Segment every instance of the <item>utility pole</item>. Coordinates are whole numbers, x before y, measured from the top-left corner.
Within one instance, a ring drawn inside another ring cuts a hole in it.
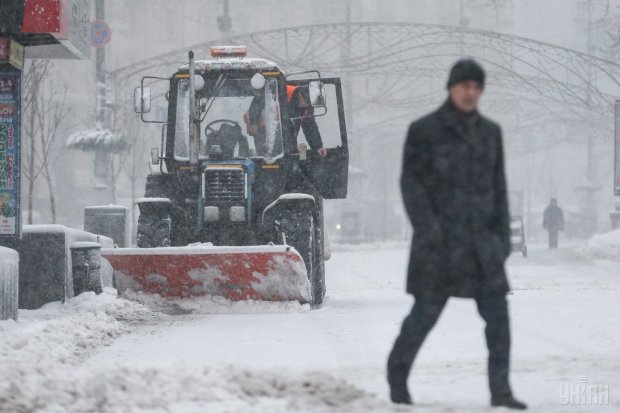
[[[223,6],[223,15],[217,17],[218,30],[224,34],[224,35],[228,35],[232,33],[232,19],[230,15],[229,6],[229,0],[222,0]]]
[[[105,47],[100,47],[96,49],[96,96],[96,122],[98,126],[104,127],[105,117],[106,91],[106,82],[104,69],[105,55]],[[95,16],[96,20],[103,21],[105,20],[105,9],[104,0],[95,0]]]
[[[95,119],[95,130],[102,131],[107,130],[106,89],[105,58],[105,47],[101,46],[96,48],[96,56],[95,60],[96,74],[96,96]],[[107,150],[99,148],[94,150],[95,159],[94,166],[94,172],[96,179],[100,181],[96,186],[107,193],[102,195],[105,202],[116,202],[116,197],[113,180],[113,175],[112,154]],[[105,0],[95,0],[95,18],[97,22],[105,22]],[[111,191],[111,193],[106,192]]]
[[[587,138],[587,172],[586,177],[588,182],[592,182],[594,177],[593,150],[593,142],[592,135],[588,127]],[[592,20],[592,0],[587,0],[587,54],[592,55],[594,51],[592,36],[593,21]],[[591,67],[588,65],[588,74],[586,92],[586,101],[589,110],[591,106],[591,81],[592,83]]]
[[[465,16],[465,8],[464,1],[466,0],[460,0],[460,8],[459,27],[462,31],[463,30],[467,28],[469,24],[469,20]],[[462,56],[465,52],[465,40],[463,34],[462,36],[461,34],[459,44],[460,42],[459,48],[460,46],[460,53]]]
[[[352,35],[351,31],[352,15],[352,10],[351,6],[352,0],[346,0],[345,6],[346,20],[345,49],[343,55],[343,67],[350,69],[351,61]],[[353,130],[354,119],[353,118],[353,99],[352,95],[353,88],[351,75],[345,85],[345,101],[347,112],[347,127],[349,130]]]
[[[595,184],[596,176],[596,163],[594,155],[595,145],[595,138],[591,127],[585,131],[586,145],[586,167],[584,183],[575,188],[579,196],[580,211],[581,219],[581,230],[584,235],[588,236],[595,233],[598,226],[598,217],[595,194],[601,188]],[[576,22],[582,26],[586,36],[586,52],[590,55],[595,55],[596,49],[594,34],[594,29],[595,25],[603,21],[607,15],[609,8],[609,1],[603,0],[604,7],[605,11],[602,17],[598,18],[595,11],[601,4],[600,0],[583,0],[578,3],[579,8]],[[584,81],[585,85],[585,96],[588,112],[592,113],[592,106],[593,84],[595,80],[592,73],[592,68],[588,65],[587,72],[587,77]]]

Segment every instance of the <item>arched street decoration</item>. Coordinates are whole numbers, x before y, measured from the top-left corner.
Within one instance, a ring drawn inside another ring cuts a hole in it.
[[[469,55],[481,60],[489,70],[491,79],[502,87],[591,109],[608,109],[613,103],[610,99],[610,94],[620,94],[620,64],[573,50],[526,38],[487,31],[448,26],[410,23],[352,23],[303,26],[233,36],[187,47],[118,69],[111,73],[120,79],[174,65],[185,60],[187,51],[192,48],[198,56],[207,56],[212,45],[222,43],[247,44],[251,52],[273,60],[290,70],[317,69],[324,73],[369,76],[384,76],[444,79],[448,67],[458,56]]]
[[[403,124],[415,116],[431,109],[443,98],[445,81],[449,67],[460,56],[472,56],[483,63],[488,72],[489,86],[485,103],[494,117],[498,113],[509,114],[502,119],[505,129],[524,138],[538,135],[547,137],[543,145],[548,146],[560,141],[580,141],[589,136],[598,141],[611,141],[614,97],[620,96],[620,64],[573,50],[526,38],[493,32],[452,26],[409,23],[343,23],[293,27],[231,36],[186,47],[117,69],[110,73],[118,91],[123,91],[118,101],[131,101],[130,93],[143,74],[169,76],[180,63],[184,63],[189,49],[194,50],[197,56],[208,56],[210,47],[217,44],[246,44],[252,55],[262,56],[277,62],[290,72],[315,69],[326,75],[344,76],[350,86],[349,107],[355,121],[351,132],[361,135],[371,133],[367,126],[378,122],[387,112],[395,122],[383,126],[402,132]],[[539,144],[538,139],[521,139],[525,148]]]

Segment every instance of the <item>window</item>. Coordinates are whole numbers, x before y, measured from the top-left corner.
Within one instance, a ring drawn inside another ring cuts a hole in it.
[[[328,148],[334,148],[342,145],[338,109],[336,87],[334,84],[325,83],[324,86],[324,91],[327,108],[327,113],[322,116],[316,116],[315,118],[321,137],[323,143],[323,147]],[[303,143],[308,144],[302,129],[297,138],[297,144]],[[318,114],[324,113],[322,108],[318,108],[314,113]]]
[[[263,90],[253,90],[249,79],[231,79],[223,78],[218,80],[212,79],[207,80],[204,88],[197,93],[201,123],[200,128],[200,158],[205,160],[216,145],[220,147],[224,160],[229,158],[260,157],[268,159],[277,158],[282,152],[282,132],[277,85],[276,79],[268,79]],[[185,161],[189,159],[189,80],[179,81],[176,108],[175,159]]]

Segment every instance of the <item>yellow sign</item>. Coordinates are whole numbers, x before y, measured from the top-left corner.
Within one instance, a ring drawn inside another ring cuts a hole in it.
[[[11,38],[10,47],[9,63],[19,69],[23,69],[24,65],[24,57],[25,51],[24,46]]]
[[[242,165],[234,164],[209,164],[208,166],[207,164],[207,169],[243,169]]]

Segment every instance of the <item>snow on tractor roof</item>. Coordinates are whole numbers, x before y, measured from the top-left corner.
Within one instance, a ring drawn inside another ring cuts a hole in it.
[[[247,46],[243,45],[222,45],[212,47],[210,51],[211,59],[199,60],[195,61],[195,69],[204,71],[217,70],[270,70],[282,72],[275,62],[259,58],[247,58],[248,52]],[[179,67],[179,71],[185,71],[189,69],[189,64],[185,64]]]
[[[233,57],[227,57],[223,58],[219,58],[200,60],[195,61],[195,69],[199,71],[222,70],[266,70],[281,71],[277,64],[268,60],[259,58]],[[179,71],[187,71],[189,68],[189,64],[185,64],[179,67]]]

